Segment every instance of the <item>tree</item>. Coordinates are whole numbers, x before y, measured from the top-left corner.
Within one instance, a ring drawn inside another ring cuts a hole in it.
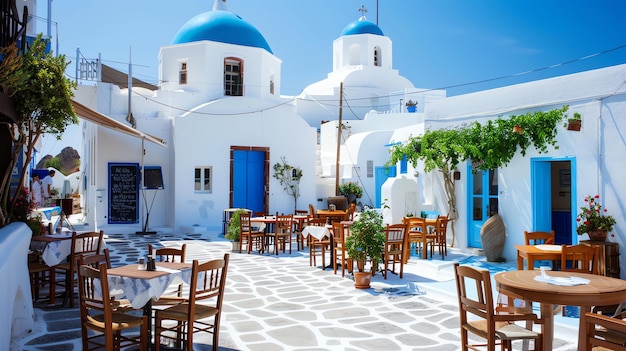
[[[419,160],[424,161],[424,171],[428,172],[437,169],[441,172],[449,208],[450,220],[454,221],[458,216],[456,207],[455,186],[453,174],[458,164],[468,160],[472,162],[474,172],[488,170],[506,166],[519,150],[522,156],[525,156],[527,148],[532,145],[541,153],[546,153],[549,145],[558,150],[556,142],[557,126],[564,118],[569,106],[564,106],[560,109],[551,110],[546,112],[540,111],[517,116],[513,115],[506,119],[499,117],[494,120],[487,121],[484,125],[475,121],[469,124],[453,128],[436,130],[428,130],[421,136],[411,136],[406,143],[392,147],[390,151],[391,156],[386,165],[394,165],[405,157],[415,168]],[[454,245],[455,232],[453,224],[452,229],[453,236],[451,245]]]
[[[287,192],[290,195],[294,198],[294,214],[297,207],[297,200],[300,195],[299,188],[299,183],[302,176],[302,172],[300,168],[292,166],[288,164],[285,157],[281,157],[281,161],[275,164],[273,167],[274,172],[273,177],[278,180],[279,180],[280,184]]]
[[[64,55],[56,57],[50,53],[46,53],[46,43],[39,35],[27,52],[18,57],[16,50],[10,58],[10,66],[5,65],[6,59],[0,63],[0,86],[5,93],[10,92],[16,103],[18,110],[18,121],[5,121],[1,123],[2,127],[8,128],[13,144],[12,158],[8,168],[4,172],[0,184],[0,227],[10,223],[12,210],[20,187],[11,190],[12,172],[14,168],[21,169],[18,184],[24,184],[28,166],[31,162],[35,145],[43,133],[52,134],[59,138],[68,125],[79,123],[72,105],[72,90],[77,85],[65,76],[65,71],[69,63],[65,59]],[[4,79],[11,75],[6,72],[12,71],[19,74],[23,79]],[[23,157],[19,157],[21,152]]]

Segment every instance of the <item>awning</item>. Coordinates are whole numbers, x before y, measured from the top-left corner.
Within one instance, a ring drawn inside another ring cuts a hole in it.
[[[84,119],[97,124],[116,131],[142,139],[146,140],[165,147],[168,143],[161,139],[133,128],[89,108],[73,100],[72,103],[77,116]]]

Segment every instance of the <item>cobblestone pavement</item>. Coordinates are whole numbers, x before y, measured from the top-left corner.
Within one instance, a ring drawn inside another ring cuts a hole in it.
[[[296,251],[294,242],[293,254],[231,254],[220,334],[220,350],[249,350],[253,351],[302,350],[314,351],[323,350],[460,350],[457,301],[452,266],[453,261],[487,267],[492,271],[511,269],[511,265],[486,263],[481,257],[469,256],[451,249],[445,261],[436,256],[428,261],[413,257],[405,267],[403,280],[391,273],[386,281],[377,273],[373,279],[371,289],[355,289],[353,280],[348,274],[343,278],[329,269],[309,266],[308,250]],[[231,250],[231,243],[216,234],[159,234],[155,235],[109,234],[105,236],[114,266],[137,262],[139,258],[145,256],[149,243],[177,247],[187,242],[187,262],[196,259],[203,261],[220,257]],[[12,342],[11,350],[69,350],[81,350],[81,341],[78,309],[59,306],[50,306],[38,301],[35,310],[36,327],[28,336]],[[562,351],[576,350],[577,319],[557,316],[554,349]],[[210,335],[197,334],[194,338],[196,350],[208,350],[212,347]]]

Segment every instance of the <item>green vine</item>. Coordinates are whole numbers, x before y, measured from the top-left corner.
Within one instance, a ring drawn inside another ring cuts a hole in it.
[[[461,162],[472,161],[474,172],[488,170],[506,166],[519,150],[522,156],[526,155],[527,150],[531,145],[540,153],[547,153],[549,146],[558,149],[556,141],[557,131],[557,125],[562,122],[568,109],[567,105],[561,108],[544,112],[538,111],[517,116],[513,115],[506,119],[501,116],[494,120],[490,120],[483,124],[472,122],[468,124],[446,129],[428,130],[421,136],[411,136],[406,143],[392,147],[390,151],[390,159],[387,163],[388,167],[395,164],[405,157],[415,168],[419,160],[424,161],[424,171],[428,172],[437,169],[441,172],[444,179],[444,187],[448,200],[450,219],[454,220],[458,217],[456,208],[455,187],[453,172]],[[523,129],[522,133],[514,131],[514,126]],[[453,239],[451,244],[454,245],[454,226],[452,226]]]
[[[274,172],[273,177],[279,181],[284,190],[290,195],[294,198],[294,214],[297,207],[297,200],[300,195],[299,187],[299,183],[302,176],[302,171],[299,167],[295,167],[288,164],[285,157],[281,157],[281,161],[273,165]]]

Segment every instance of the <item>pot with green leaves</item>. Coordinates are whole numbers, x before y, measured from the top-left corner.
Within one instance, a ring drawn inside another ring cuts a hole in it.
[[[241,230],[241,226],[240,215],[244,213],[248,213],[249,211],[242,208],[238,208],[233,214],[230,219],[226,234],[225,233],[225,238],[232,242],[232,251],[238,251],[239,249],[240,236]]]
[[[375,272],[377,265],[381,258],[385,242],[384,227],[382,223],[382,215],[373,209],[366,209],[352,225],[350,229],[351,234],[346,238],[345,243],[348,256],[356,262],[358,268],[355,272],[355,287],[360,288],[369,288],[369,280],[361,281],[356,277],[362,273],[370,276]]]

